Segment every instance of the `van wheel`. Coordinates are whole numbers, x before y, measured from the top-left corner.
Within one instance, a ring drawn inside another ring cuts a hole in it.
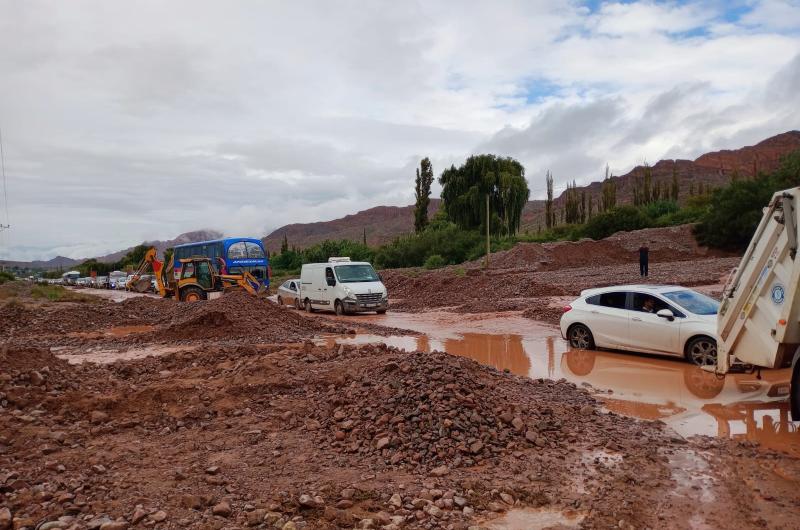
[[[382,315],[386,313],[388,311],[385,309],[376,310],[377,314]]]
[[[715,340],[706,336],[701,336],[693,339],[686,345],[686,358],[692,363],[698,366],[711,366],[716,364],[717,360],[717,344]]]
[[[189,286],[182,290],[180,300],[186,302],[194,302],[204,300],[206,299],[206,294],[203,290],[198,287],[194,286]]]
[[[570,346],[577,349],[594,349],[595,346],[592,334],[588,327],[582,324],[575,324],[568,329],[568,338]]]
[[[339,300],[335,300],[335,312],[337,316],[342,316],[346,313],[345,312],[343,305]]]
[[[315,311],[314,310],[311,305],[311,303],[309,299],[306,299],[305,302],[304,307],[305,305],[305,311],[308,313],[312,313]]]

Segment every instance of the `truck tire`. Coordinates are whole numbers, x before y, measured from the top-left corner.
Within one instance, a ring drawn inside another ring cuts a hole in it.
[[[187,302],[194,302],[204,300],[206,300],[207,296],[205,292],[201,288],[194,286],[189,286],[181,290],[180,301]]]

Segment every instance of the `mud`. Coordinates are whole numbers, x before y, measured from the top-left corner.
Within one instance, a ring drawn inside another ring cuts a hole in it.
[[[679,360],[597,351],[570,351],[551,324],[577,290],[603,282],[618,283],[635,276],[627,257],[576,264],[588,242],[544,248],[530,247],[503,257],[510,268],[482,273],[474,264],[427,273],[405,270],[386,273],[394,306],[409,310],[341,318],[324,314],[309,315],[241,294],[192,305],[151,298],[52,303],[18,298],[0,305],[0,528],[245,528],[443,528],[794,528],[800,509],[798,426],[787,419],[786,373],[734,374],[720,380]],[[713,292],[732,260],[687,245],[679,232],[654,243],[653,280],[703,284]],[[425,303],[414,299],[412,285],[433,294]],[[634,241],[624,239],[608,248],[621,255]],[[549,262],[526,267],[534,254]]]

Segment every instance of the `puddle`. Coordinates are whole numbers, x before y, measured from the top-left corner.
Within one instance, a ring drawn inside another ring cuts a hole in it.
[[[484,523],[484,527],[490,530],[544,530],[552,527],[561,528],[577,528],[586,515],[577,512],[552,510],[546,509],[512,509],[501,517]]]
[[[133,348],[124,350],[110,349],[88,349],[77,352],[70,351],[65,347],[51,348],[51,351],[58,357],[66,360],[71,364],[77,364],[88,362],[102,364],[108,364],[120,360],[130,360],[141,359],[150,356],[159,356],[166,355],[180,351],[191,351],[194,347],[182,346],[165,346],[154,345],[138,348]]]
[[[790,369],[762,370],[760,380],[756,374],[731,374],[721,379],[679,359],[627,353],[570,350],[557,328],[521,317],[517,314],[457,314],[444,312],[390,313],[383,315],[361,315],[342,319],[356,326],[362,321],[420,332],[419,336],[382,336],[367,334],[323,338],[320,342],[347,344],[381,343],[409,350],[429,351],[438,350],[471,358],[484,364],[532,378],[564,379],[591,388],[609,411],[639,418],[663,421],[684,437],[699,434],[760,442],[761,446],[800,456],[800,422],[789,421],[788,389]]]

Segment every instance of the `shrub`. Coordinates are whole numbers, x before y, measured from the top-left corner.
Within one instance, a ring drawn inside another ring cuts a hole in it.
[[[647,228],[651,223],[650,219],[638,208],[631,206],[621,206],[595,216],[587,222],[583,229],[583,233],[587,236],[595,240],[604,238],[620,231],[629,231]]]
[[[641,207],[643,213],[649,218],[654,220],[664,216],[678,212],[679,208],[677,202],[669,200],[660,200]]]
[[[437,254],[433,254],[428,257],[423,265],[427,269],[435,269],[443,267],[446,264],[444,259],[441,255]]]
[[[478,232],[461,230],[452,224],[448,223],[444,225],[431,226],[419,233],[400,237],[390,243],[379,248],[375,255],[375,264],[381,268],[393,268],[423,266],[429,257],[435,255],[441,256],[445,264],[457,264],[468,260],[477,246],[484,240]]]
[[[13,281],[15,280],[15,276],[11,273],[4,271],[0,271],[0,285],[1,285],[7,282]]]

